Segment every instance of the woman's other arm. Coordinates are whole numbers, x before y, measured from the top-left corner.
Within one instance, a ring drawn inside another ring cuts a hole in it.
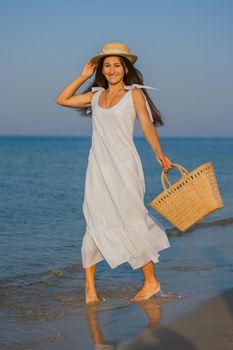
[[[156,128],[150,119],[146,106],[145,99],[141,90],[137,88],[136,88],[132,90],[132,93],[135,109],[139,119],[142,131],[147,141],[150,145],[156,156],[156,158],[158,162],[164,169],[166,171],[172,168],[172,163],[171,161],[162,150]]]

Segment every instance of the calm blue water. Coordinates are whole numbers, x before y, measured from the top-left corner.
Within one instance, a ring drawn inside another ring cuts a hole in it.
[[[1,304],[7,317],[9,312],[15,312],[24,319],[47,319],[64,315],[64,304],[68,299],[71,307],[83,304],[84,295],[80,248],[85,230],[85,224],[82,208],[84,185],[88,154],[91,144],[91,137],[0,137],[0,240],[0,278]],[[162,147],[173,162],[179,163],[190,171],[205,162],[212,160],[225,207],[203,220],[200,226],[200,231],[207,223],[214,229],[219,228],[219,232],[233,223],[233,189],[232,182],[233,164],[232,160],[233,138],[161,138]],[[161,177],[161,168],[145,138],[135,137],[134,140],[143,164],[146,186],[145,204],[152,215],[161,221],[167,229],[172,245],[178,247],[179,233],[170,223],[156,213],[148,205],[149,201],[162,191]],[[101,277],[101,285],[103,289],[108,285],[109,295],[117,294],[115,286],[123,280],[126,295],[140,275],[139,269],[133,273],[129,265],[125,264],[111,271],[104,261],[98,265]],[[161,252],[161,261],[172,261],[176,252],[172,249]],[[179,171],[173,170],[167,174],[172,183],[179,178]]]
[[[35,274],[47,271],[49,269],[62,268],[81,262],[80,255],[80,245],[85,229],[85,225],[82,208],[84,184],[88,153],[92,139],[83,137],[78,138],[60,137],[0,137],[0,185],[1,197],[0,210],[1,214],[0,231],[1,238],[0,255],[0,279],[4,280],[9,277],[14,277],[31,273]],[[216,174],[224,201],[225,207],[208,218],[208,220],[215,220],[224,218],[233,217],[233,190],[232,181],[233,165],[230,159],[232,159],[233,139],[209,139],[163,138],[161,142],[165,151],[174,162],[179,163],[191,170],[203,163],[212,160],[214,164]],[[142,160],[147,188],[145,199],[145,204],[163,189],[160,180],[161,169],[157,162],[150,147],[144,138],[135,138],[135,143]],[[173,181],[179,177],[179,172],[175,170],[169,173],[169,178]],[[148,208],[167,227],[171,226],[167,221]]]

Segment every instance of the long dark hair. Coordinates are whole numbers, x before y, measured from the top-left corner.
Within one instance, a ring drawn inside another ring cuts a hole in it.
[[[126,58],[122,56],[119,56],[124,69],[125,74],[123,80],[124,84],[127,85],[138,84],[143,85],[143,77],[141,72],[133,66],[133,64]],[[82,92],[85,93],[91,91],[91,88],[95,86],[103,87],[104,89],[108,89],[108,81],[102,73],[103,63],[106,56],[101,57],[97,66],[95,76],[93,81],[87,89]],[[160,112],[149,96],[145,88],[142,88],[147,100],[151,110],[153,118],[153,123],[156,127],[164,125]],[[79,108],[80,113],[85,116],[90,116],[92,113],[87,114],[88,107],[83,108]],[[127,67],[128,71],[126,74],[126,68]]]

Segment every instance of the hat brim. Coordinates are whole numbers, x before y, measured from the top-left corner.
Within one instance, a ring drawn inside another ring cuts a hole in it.
[[[133,65],[136,62],[137,58],[137,56],[135,55],[121,54],[111,53],[113,54],[110,53],[106,54],[102,54],[92,57],[90,60],[91,63],[98,63],[100,59],[100,58],[108,56],[121,56],[126,57]]]

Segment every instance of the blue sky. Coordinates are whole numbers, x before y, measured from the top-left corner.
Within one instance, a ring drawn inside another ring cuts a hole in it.
[[[1,42],[0,89],[1,112],[0,117],[0,135],[91,135],[92,126],[90,119],[86,119],[74,110],[56,104],[55,99],[59,92],[81,72],[85,63],[91,57],[99,53],[104,43],[115,41],[126,43],[134,54],[138,55],[138,60],[135,65],[143,74],[145,84],[158,87],[159,91],[147,90],[163,115],[165,126],[157,129],[160,136],[232,136],[233,126],[232,110],[233,88],[233,72],[232,68],[233,56],[232,38],[233,28],[233,1],[227,0],[217,1],[199,0],[193,1],[169,0],[93,1],[49,0],[45,1],[11,0],[0,3],[0,38]],[[135,130],[135,135],[142,135],[138,121]],[[89,81],[80,88],[80,92],[91,82]]]

